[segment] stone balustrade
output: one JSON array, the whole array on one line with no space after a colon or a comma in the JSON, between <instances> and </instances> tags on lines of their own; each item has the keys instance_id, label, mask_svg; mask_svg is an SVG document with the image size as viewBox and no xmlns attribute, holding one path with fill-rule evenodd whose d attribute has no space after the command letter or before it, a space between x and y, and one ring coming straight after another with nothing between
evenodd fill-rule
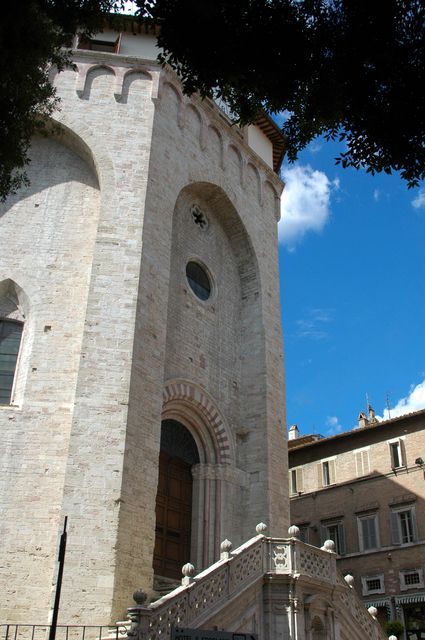
<instances>
[{"instance_id":1,"label":"stone balustrade","mask_svg":"<svg viewBox=\"0 0 425 640\"><path fill-rule=\"evenodd\" d=\"M136 640L157 640L169 636L172 626L200 628L231 601L256 584L262 585L266 580L276 580L286 577L294 582L300 579L319 589L332 590L334 600L346 613L347 625L362 632L362 636L371 640L379 640L385 637L372 612L366 610L349 580L345 581L337 569L333 542L320 549L304 543L296 538L296 532L289 530L293 537L280 539L265 536L265 525L258 525L256 536L233 551L230 540L225 540L221 546L221 560L195 576L193 564L184 565L182 585L150 605L145 605L146 595L140 591L134 593L136 605L128 609L131 626L127 636ZM305 637L300 635L290 635L293 639ZM295 610L299 604L294 601ZM347 638L358 636L348 634Z\"/></svg>"}]
</instances>

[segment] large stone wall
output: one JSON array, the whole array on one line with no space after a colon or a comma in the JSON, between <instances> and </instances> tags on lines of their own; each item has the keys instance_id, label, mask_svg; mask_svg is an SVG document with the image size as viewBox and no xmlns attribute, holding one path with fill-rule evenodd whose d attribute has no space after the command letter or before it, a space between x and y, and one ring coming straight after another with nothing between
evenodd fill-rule
<instances>
[{"instance_id":1,"label":"large stone wall","mask_svg":"<svg viewBox=\"0 0 425 640\"><path fill-rule=\"evenodd\" d=\"M183 97L174 76L145 61L94 52L78 52L76 71L67 70L54 78L63 103L55 118L62 133L36 143L30 188L8 201L0 226L7 249L1 261L1 279L12 279L25 293L29 308L18 375L16 407L0 407L3 438L2 513L2 619L47 622L58 540L64 514L70 519L60 621L99 624L122 618L136 586L151 586L161 417L168 411L193 415L216 444L217 458L213 460L211 447L198 480L210 486L210 529L201 535L211 542L196 555L198 563L211 563L223 534L239 542L260 519L269 522L273 532L287 527L288 504L285 468L283 372L278 287L276 226L281 185L275 174L247 145L243 131L231 126L214 105ZM202 306L189 290L183 271L189 256L203 260L213 275L215 293L210 303ZM198 410L180 393L168 405L162 394L168 381L183 378L200 393ZM186 213L194 200L205 210L211 225L203 237Z\"/></svg>"}]
</instances>

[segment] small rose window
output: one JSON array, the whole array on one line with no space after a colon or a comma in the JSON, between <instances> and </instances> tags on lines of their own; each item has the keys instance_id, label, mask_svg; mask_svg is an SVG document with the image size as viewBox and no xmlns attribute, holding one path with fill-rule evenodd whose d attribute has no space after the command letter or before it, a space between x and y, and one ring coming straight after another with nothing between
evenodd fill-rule
<instances>
[{"instance_id":1,"label":"small rose window","mask_svg":"<svg viewBox=\"0 0 425 640\"><path fill-rule=\"evenodd\" d=\"M211 282L206 270L198 263L193 261L189 261L186 267L186 276L189 284L192 290L198 298L204 301L210 297L211 293Z\"/></svg>"}]
</instances>

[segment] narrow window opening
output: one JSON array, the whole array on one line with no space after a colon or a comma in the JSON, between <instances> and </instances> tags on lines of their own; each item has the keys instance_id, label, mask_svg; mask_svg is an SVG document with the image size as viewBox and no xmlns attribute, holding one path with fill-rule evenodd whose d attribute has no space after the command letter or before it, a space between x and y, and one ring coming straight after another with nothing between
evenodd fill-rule
<instances>
[{"instance_id":1,"label":"narrow window opening","mask_svg":"<svg viewBox=\"0 0 425 640\"><path fill-rule=\"evenodd\" d=\"M12 391L21 339L23 327L22 323L14 321L4 320L0 320L0 404L10 404L12 396Z\"/></svg>"},{"instance_id":2,"label":"narrow window opening","mask_svg":"<svg viewBox=\"0 0 425 640\"><path fill-rule=\"evenodd\" d=\"M391 456L392 468L398 468L402 466L402 460L401 458L400 443L398 442L390 444Z\"/></svg>"},{"instance_id":3,"label":"narrow window opening","mask_svg":"<svg viewBox=\"0 0 425 640\"><path fill-rule=\"evenodd\" d=\"M327 485L331 484L330 477L329 462L324 462L323 465L323 482L324 486L329 486Z\"/></svg>"}]
</instances>

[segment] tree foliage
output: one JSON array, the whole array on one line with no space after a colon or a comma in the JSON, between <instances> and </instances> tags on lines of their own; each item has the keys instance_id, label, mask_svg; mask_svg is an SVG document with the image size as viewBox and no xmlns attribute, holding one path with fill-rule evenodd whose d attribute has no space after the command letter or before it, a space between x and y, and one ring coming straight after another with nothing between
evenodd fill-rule
<instances>
[{"instance_id":1,"label":"tree foliage","mask_svg":"<svg viewBox=\"0 0 425 640\"><path fill-rule=\"evenodd\" d=\"M70 63L69 52L61 46L79 29L88 34L103 27L105 17L111 9L121 6L121 2L102 0L27 0L19 3L3 3L0 24L1 82L0 101L0 200L15 191L27 181L25 170L28 163L28 149L32 135L43 130L48 116L59 106L54 89L48 79L49 66L56 65L60 70Z\"/></svg>"},{"instance_id":2,"label":"tree foliage","mask_svg":"<svg viewBox=\"0 0 425 640\"><path fill-rule=\"evenodd\" d=\"M161 60L180 73L186 93L198 91L204 96L215 96L223 98L242 123L254 120L259 110L286 114L283 131L287 138L287 156L291 160L318 135L340 140L345 146L337 161L344 166L362 167L371 173L399 171L412 187L425 177L425 103L424 42L425 4L420 0L387 0L383 3L360 0L138 0L140 19L151 19L160 25L159 45L164 49ZM48 80L49 65L56 65L60 70L70 63L68 52L61 47L77 29L87 35L102 30L109 13L123 7L123 0L26 0L17 4L4 3L0 25L1 78L0 107L0 200L26 182L27 154L31 136L42 129L47 118L58 105L55 92Z\"/></svg>"},{"instance_id":3,"label":"tree foliage","mask_svg":"<svg viewBox=\"0 0 425 640\"><path fill-rule=\"evenodd\" d=\"M425 175L425 82L424 63L425 3L421 0L386 0L382 4L371 0L158 0L137 3L161 26L159 43L163 50L162 59L181 75L186 93L198 91L203 95L217 95L224 99L242 122L250 122L261 107L271 113L284 113L288 116L282 127L287 139L287 156L292 162L300 151L318 135L343 142L343 150L337 160L344 167L366 168L370 173L399 171L409 186L416 186Z\"/></svg>"}]
</instances>

